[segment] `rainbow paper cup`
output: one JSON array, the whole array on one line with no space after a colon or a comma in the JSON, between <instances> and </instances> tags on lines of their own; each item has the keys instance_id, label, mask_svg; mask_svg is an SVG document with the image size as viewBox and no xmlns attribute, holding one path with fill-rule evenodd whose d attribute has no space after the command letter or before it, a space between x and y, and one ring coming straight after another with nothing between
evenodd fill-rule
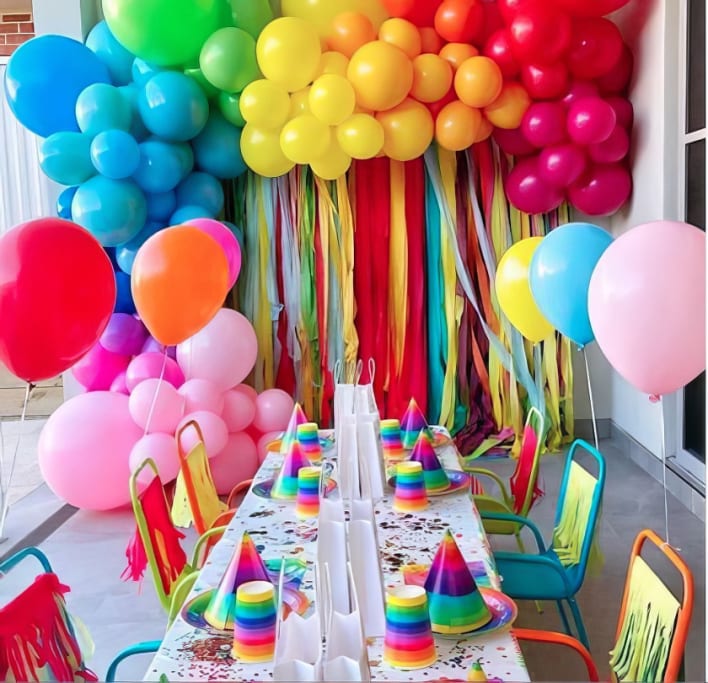
<instances>
[{"instance_id":1,"label":"rainbow paper cup","mask_svg":"<svg viewBox=\"0 0 708 683\"><path fill-rule=\"evenodd\" d=\"M299 470L298 477L298 486L295 512L297 519L310 519L318 516L320 507L319 496L319 489L321 473L321 467L304 467Z\"/></svg>"},{"instance_id":2,"label":"rainbow paper cup","mask_svg":"<svg viewBox=\"0 0 708 683\"><path fill-rule=\"evenodd\" d=\"M380 422L382 444L385 461L390 463L399 462L405 459L406 454L401 439L401 427L399 419L385 419Z\"/></svg>"},{"instance_id":3,"label":"rainbow paper cup","mask_svg":"<svg viewBox=\"0 0 708 683\"><path fill-rule=\"evenodd\" d=\"M302 451L309 460L314 463L319 463L322 458L322 449L319 438L319 428L317 423L311 422L301 424L297 428L297 439L302 447Z\"/></svg>"},{"instance_id":4,"label":"rainbow paper cup","mask_svg":"<svg viewBox=\"0 0 708 683\"><path fill-rule=\"evenodd\" d=\"M270 661L274 658L276 629L276 613L274 587L271 583L264 581L255 581L242 584L237 588L234 625L234 640L232 650L232 655L235 659L247 663L257 663Z\"/></svg>"},{"instance_id":5,"label":"rainbow paper cup","mask_svg":"<svg viewBox=\"0 0 708 683\"><path fill-rule=\"evenodd\" d=\"M426 590L421 586L405 585L392 588L386 595L385 632L383 658L390 666L401 669L410 670L428 667L436 661L436 651L428 611Z\"/></svg>"},{"instance_id":6,"label":"rainbow paper cup","mask_svg":"<svg viewBox=\"0 0 708 683\"><path fill-rule=\"evenodd\" d=\"M395 489L393 503L393 509L398 512L407 513L421 511L427 508L428 502L423 472L421 463L417 462L406 461L399 463L396 467Z\"/></svg>"}]
</instances>

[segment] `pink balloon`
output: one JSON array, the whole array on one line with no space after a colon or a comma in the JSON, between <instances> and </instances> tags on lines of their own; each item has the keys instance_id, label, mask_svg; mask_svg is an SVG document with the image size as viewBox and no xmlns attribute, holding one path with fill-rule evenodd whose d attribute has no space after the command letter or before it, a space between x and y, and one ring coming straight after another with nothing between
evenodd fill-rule
<instances>
[{"instance_id":1,"label":"pink balloon","mask_svg":"<svg viewBox=\"0 0 708 683\"><path fill-rule=\"evenodd\" d=\"M533 102L527 110L522 120L521 129L526 139L533 145L540 148L560 143L566 139L566 110L562 103L556 102Z\"/></svg>"},{"instance_id":2,"label":"pink balloon","mask_svg":"<svg viewBox=\"0 0 708 683\"><path fill-rule=\"evenodd\" d=\"M611 364L625 379L642 392L658 396L669 394L683 387L703 371L706 365L706 303L705 284L706 254L705 233L696 227L683 223L668 221L658 221L638 226L617 238L601 256L590 281L588 303L590 319L598 344Z\"/></svg>"},{"instance_id":3,"label":"pink balloon","mask_svg":"<svg viewBox=\"0 0 708 683\"><path fill-rule=\"evenodd\" d=\"M190 421L196 421L202 433L208 457L212 457L218 454L226 445L228 438L228 431L225 422L219 415L206 411L196 411L185 416L180 422L177 429L182 447L188 453L198 442L198 436L196 430L192 428L185 429L183 433L179 434Z\"/></svg>"},{"instance_id":4,"label":"pink balloon","mask_svg":"<svg viewBox=\"0 0 708 683\"><path fill-rule=\"evenodd\" d=\"M143 345L140 353L156 352L162 355L166 347L160 343L155 339L151 336L148 336Z\"/></svg>"},{"instance_id":5,"label":"pink balloon","mask_svg":"<svg viewBox=\"0 0 708 683\"><path fill-rule=\"evenodd\" d=\"M583 98L597 96L599 95L599 89L593 82L587 81L573 81L570 85L566 93L562 99L563 103L568 107L578 100Z\"/></svg>"},{"instance_id":6,"label":"pink balloon","mask_svg":"<svg viewBox=\"0 0 708 683\"><path fill-rule=\"evenodd\" d=\"M632 190L632 178L628 170L620 164L604 164L593 166L575 183L568 188L568 199L576 208L588 215L595 216L610 215L618 211L629 198Z\"/></svg>"},{"instance_id":7,"label":"pink balloon","mask_svg":"<svg viewBox=\"0 0 708 683\"><path fill-rule=\"evenodd\" d=\"M538 157L527 157L519 160L507 177L505 185L506 194L510 202L519 210L529 214L546 213L560 206L564 199L564 195L562 191L547 184L541 179L538 166Z\"/></svg>"},{"instance_id":8,"label":"pink balloon","mask_svg":"<svg viewBox=\"0 0 708 683\"><path fill-rule=\"evenodd\" d=\"M494 128L493 137L501 149L507 154L515 156L525 156L536 152L535 148L525 137L520 129L506 129Z\"/></svg>"},{"instance_id":9,"label":"pink balloon","mask_svg":"<svg viewBox=\"0 0 708 683\"><path fill-rule=\"evenodd\" d=\"M217 241L224 251L228 262L229 282L229 289L236 283L240 272L242 259L240 246L238 240L231 230L222 223L213 219L205 218L189 219L188 224L196 227L208 234Z\"/></svg>"},{"instance_id":10,"label":"pink balloon","mask_svg":"<svg viewBox=\"0 0 708 683\"><path fill-rule=\"evenodd\" d=\"M129 464L131 472L135 471L148 457L155 461L162 483L169 483L177 477L180 469L176 440L171 434L161 433L153 433L142 437L134 446L130 453ZM137 478L138 483L145 486L151 482L154 475L152 469L148 467L141 471Z\"/></svg>"},{"instance_id":11,"label":"pink balloon","mask_svg":"<svg viewBox=\"0 0 708 683\"><path fill-rule=\"evenodd\" d=\"M38 448L39 464L42 475L49 488L61 499L78 508L97 510L107 510L117 508L129 503L130 451L143 434L130 416L127 396L105 391L98 391L74 396L58 407L48 420L41 432Z\"/></svg>"},{"instance_id":12,"label":"pink balloon","mask_svg":"<svg viewBox=\"0 0 708 683\"><path fill-rule=\"evenodd\" d=\"M564 188L576 181L584 172L586 165L586 159L583 149L573 144L566 144L546 148L539 154L538 169L539 175L544 182L553 187Z\"/></svg>"},{"instance_id":13,"label":"pink balloon","mask_svg":"<svg viewBox=\"0 0 708 683\"><path fill-rule=\"evenodd\" d=\"M164 364L165 366L163 378L177 389L184 383L185 379L181 369L174 360L168 357L165 362L164 353L152 352L147 352L135 357L130 363L127 369L126 376L126 384L130 392L141 382L147 379L154 378L159 378Z\"/></svg>"},{"instance_id":14,"label":"pink balloon","mask_svg":"<svg viewBox=\"0 0 708 683\"><path fill-rule=\"evenodd\" d=\"M224 402L222 416L230 433L240 432L244 430L252 424L256 414L256 403L246 392L233 389L226 392L223 396Z\"/></svg>"},{"instance_id":15,"label":"pink balloon","mask_svg":"<svg viewBox=\"0 0 708 683\"><path fill-rule=\"evenodd\" d=\"M263 392L257 397L256 404L256 414L253 422L253 426L263 433L274 431L285 431L294 407L294 402L291 396L283 390L277 389L270 389Z\"/></svg>"},{"instance_id":16,"label":"pink balloon","mask_svg":"<svg viewBox=\"0 0 708 683\"><path fill-rule=\"evenodd\" d=\"M127 369L131 357L107 351L98 341L86 355L81 358L73 367L72 371L77 381L89 391L108 390L117 376Z\"/></svg>"},{"instance_id":17,"label":"pink balloon","mask_svg":"<svg viewBox=\"0 0 708 683\"><path fill-rule=\"evenodd\" d=\"M280 431L274 431L263 434L259 439L257 445L259 464L262 464L268 455L268 445L280 438L282 434L282 430Z\"/></svg>"},{"instance_id":18,"label":"pink balloon","mask_svg":"<svg viewBox=\"0 0 708 683\"><path fill-rule=\"evenodd\" d=\"M185 399L168 381L151 378L139 383L131 392L129 402L129 408L131 416L137 425L144 429L148 428L148 433L159 432L172 434L177 426L185 411Z\"/></svg>"},{"instance_id":19,"label":"pink balloon","mask_svg":"<svg viewBox=\"0 0 708 683\"><path fill-rule=\"evenodd\" d=\"M567 129L571 139L578 144L587 145L598 143L608 139L616 125L616 115L612 106L599 97L586 97L573 102L568 110Z\"/></svg>"},{"instance_id":20,"label":"pink balloon","mask_svg":"<svg viewBox=\"0 0 708 683\"><path fill-rule=\"evenodd\" d=\"M125 371L118 374L112 383L110 387L110 391L120 393L125 395L129 395L129 391L126 384L126 373Z\"/></svg>"},{"instance_id":21,"label":"pink balloon","mask_svg":"<svg viewBox=\"0 0 708 683\"><path fill-rule=\"evenodd\" d=\"M619 62L610 71L595 80L603 94L613 94L625 92L629 85L633 71L634 61L633 54L625 43Z\"/></svg>"},{"instance_id":22,"label":"pink balloon","mask_svg":"<svg viewBox=\"0 0 708 683\"><path fill-rule=\"evenodd\" d=\"M634 115L633 114L633 107L630 101L623 97L614 96L606 98L606 101L614 109L616 116L617 124L628 130L632 127Z\"/></svg>"},{"instance_id":23,"label":"pink balloon","mask_svg":"<svg viewBox=\"0 0 708 683\"><path fill-rule=\"evenodd\" d=\"M210 380L224 391L243 381L254 367L257 356L257 339L253 327L246 317L234 310L223 308L216 315L203 329L177 347L177 359L187 379L199 378Z\"/></svg>"},{"instance_id":24,"label":"pink balloon","mask_svg":"<svg viewBox=\"0 0 708 683\"><path fill-rule=\"evenodd\" d=\"M234 385L233 390L242 393L250 398L255 403L258 396L258 392L251 386L246 384L239 384L235 386Z\"/></svg>"},{"instance_id":25,"label":"pink balloon","mask_svg":"<svg viewBox=\"0 0 708 683\"><path fill-rule=\"evenodd\" d=\"M607 139L602 142L588 146L588 154L591 159L598 163L614 163L622 160L629 152L630 141L626 130L618 125Z\"/></svg>"},{"instance_id":26,"label":"pink balloon","mask_svg":"<svg viewBox=\"0 0 708 683\"><path fill-rule=\"evenodd\" d=\"M253 478L259 468L259 462L257 448L252 438L244 432L230 434L225 448L210 461L210 468L217 491L220 495L228 495L237 483Z\"/></svg>"},{"instance_id":27,"label":"pink balloon","mask_svg":"<svg viewBox=\"0 0 708 683\"><path fill-rule=\"evenodd\" d=\"M196 378L187 381L180 387L179 392L185 399L186 403L186 412L189 413L197 411L207 411L217 414L221 414L224 407L224 398L222 390L215 384L208 380Z\"/></svg>"}]
</instances>

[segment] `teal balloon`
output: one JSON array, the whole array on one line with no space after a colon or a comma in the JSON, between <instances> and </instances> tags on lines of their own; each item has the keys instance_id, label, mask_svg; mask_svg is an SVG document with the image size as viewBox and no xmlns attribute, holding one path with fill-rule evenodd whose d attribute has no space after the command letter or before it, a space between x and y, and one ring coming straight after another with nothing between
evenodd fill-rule
<instances>
[{"instance_id":1,"label":"teal balloon","mask_svg":"<svg viewBox=\"0 0 708 683\"><path fill-rule=\"evenodd\" d=\"M134 61L131 69L133 82L139 86L143 86L151 78L158 73L164 70L163 69L140 58L136 58Z\"/></svg>"},{"instance_id":2,"label":"teal balloon","mask_svg":"<svg viewBox=\"0 0 708 683\"><path fill-rule=\"evenodd\" d=\"M132 81L132 65L136 57L119 43L113 35L105 21L101 21L92 29L86 39L86 45L107 68L113 84L119 86L126 85Z\"/></svg>"},{"instance_id":3,"label":"teal balloon","mask_svg":"<svg viewBox=\"0 0 708 683\"><path fill-rule=\"evenodd\" d=\"M269 0L231 0L232 14L233 22L235 26L247 32L255 39L257 39L262 30L269 22L273 20L274 16Z\"/></svg>"},{"instance_id":4,"label":"teal balloon","mask_svg":"<svg viewBox=\"0 0 708 683\"><path fill-rule=\"evenodd\" d=\"M51 180L63 185L79 185L93 176L96 172L91 161L90 149L91 145L91 137L82 133L72 132L59 132L51 135L42 142L39 152L40 167Z\"/></svg>"},{"instance_id":5,"label":"teal balloon","mask_svg":"<svg viewBox=\"0 0 708 683\"><path fill-rule=\"evenodd\" d=\"M137 141L127 132L120 130L109 130L98 134L93 140L90 150L91 160L96 170L102 175L112 179L122 179L130 177L137 170L140 160L140 151Z\"/></svg>"},{"instance_id":6,"label":"teal balloon","mask_svg":"<svg viewBox=\"0 0 708 683\"><path fill-rule=\"evenodd\" d=\"M596 225L578 222L562 225L551 231L541 242L534 253L529 270L529 282L533 297L543 315L560 332L582 347L595 339L588 313L588 291L592 274L601 256L614 240L607 231Z\"/></svg>"},{"instance_id":7,"label":"teal balloon","mask_svg":"<svg viewBox=\"0 0 708 683\"><path fill-rule=\"evenodd\" d=\"M145 196L138 186L130 180L114 180L100 176L96 176L79 187L72 201L72 215L74 221L88 230L105 247L117 246L130 240L140 231L146 221L147 209Z\"/></svg>"},{"instance_id":8,"label":"teal balloon","mask_svg":"<svg viewBox=\"0 0 708 683\"><path fill-rule=\"evenodd\" d=\"M143 191L151 193L158 193L167 192L174 189L183 178L183 160L176 146L167 142L153 139L140 143L140 159L138 167L134 174L133 178Z\"/></svg>"},{"instance_id":9,"label":"teal balloon","mask_svg":"<svg viewBox=\"0 0 708 683\"><path fill-rule=\"evenodd\" d=\"M166 227L165 223L154 221L148 221L138 234L129 241L115 248L115 256L118 267L126 274L131 274L134 261L137 254L138 250L147 239L162 229Z\"/></svg>"},{"instance_id":10,"label":"teal balloon","mask_svg":"<svg viewBox=\"0 0 708 683\"><path fill-rule=\"evenodd\" d=\"M201 134L192 143L198 169L222 179L235 178L245 172L246 166L242 157L240 147L241 129L237 128L228 122L218 110L212 110L207 124Z\"/></svg>"},{"instance_id":11,"label":"teal balloon","mask_svg":"<svg viewBox=\"0 0 708 683\"><path fill-rule=\"evenodd\" d=\"M193 172L177 187L177 201L179 206L200 206L205 208L211 217L218 215L224 206L224 192L220 181L210 174L202 172Z\"/></svg>"},{"instance_id":12,"label":"teal balloon","mask_svg":"<svg viewBox=\"0 0 708 683\"><path fill-rule=\"evenodd\" d=\"M214 214L210 213L206 208L196 205L191 205L189 206L183 206L177 209L169 220L171 226L187 224L190 220L200 218L214 218Z\"/></svg>"},{"instance_id":13,"label":"teal balloon","mask_svg":"<svg viewBox=\"0 0 708 683\"><path fill-rule=\"evenodd\" d=\"M96 83L83 90L76 101L76 118L81 131L92 136L109 129L130 130L132 119L132 110L129 102L118 88L108 84Z\"/></svg>"},{"instance_id":14,"label":"teal balloon","mask_svg":"<svg viewBox=\"0 0 708 683\"><path fill-rule=\"evenodd\" d=\"M147 216L150 221L162 221L167 222L169 218L173 213L177 206L177 201L175 191L168 191L157 193L146 193L147 209Z\"/></svg>"},{"instance_id":15,"label":"teal balloon","mask_svg":"<svg viewBox=\"0 0 708 683\"><path fill-rule=\"evenodd\" d=\"M174 143L174 146L179 158L182 172L182 180L188 177L193 170L195 161L193 149L189 143Z\"/></svg>"},{"instance_id":16,"label":"teal balloon","mask_svg":"<svg viewBox=\"0 0 708 683\"><path fill-rule=\"evenodd\" d=\"M138 98L141 88L134 83L130 84L119 88L120 92L129 104L132 118L129 132L138 142L142 142L151 136L150 132L143 123L138 106Z\"/></svg>"}]
</instances>

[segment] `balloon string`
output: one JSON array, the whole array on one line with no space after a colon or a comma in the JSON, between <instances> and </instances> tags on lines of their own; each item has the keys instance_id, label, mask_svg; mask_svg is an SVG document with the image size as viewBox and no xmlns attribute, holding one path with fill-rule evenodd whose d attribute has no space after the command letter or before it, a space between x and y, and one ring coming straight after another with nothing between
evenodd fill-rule
<instances>
[{"instance_id":1,"label":"balloon string","mask_svg":"<svg viewBox=\"0 0 708 683\"><path fill-rule=\"evenodd\" d=\"M599 442L596 417L594 402L594 398L587 354L585 346L582 350L586 373L588 391L591 413L591 418L593 430L595 448L599 450Z\"/></svg>"},{"instance_id":2,"label":"balloon string","mask_svg":"<svg viewBox=\"0 0 708 683\"><path fill-rule=\"evenodd\" d=\"M662 471L663 494L664 510L665 536L667 545L671 546L669 535L669 521L668 500L667 477L666 442L665 441L665 417L664 402L661 400L661 409L660 432L661 441ZM675 550L680 551L680 548L675 548Z\"/></svg>"},{"instance_id":3,"label":"balloon string","mask_svg":"<svg viewBox=\"0 0 708 683\"><path fill-rule=\"evenodd\" d=\"M157 400L166 369L167 359L168 358L167 347L164 347L163 356L163 361L158 383L156 387L147 419L143 436L147 435L156 405Z\"/></svg>"}]
</instances>

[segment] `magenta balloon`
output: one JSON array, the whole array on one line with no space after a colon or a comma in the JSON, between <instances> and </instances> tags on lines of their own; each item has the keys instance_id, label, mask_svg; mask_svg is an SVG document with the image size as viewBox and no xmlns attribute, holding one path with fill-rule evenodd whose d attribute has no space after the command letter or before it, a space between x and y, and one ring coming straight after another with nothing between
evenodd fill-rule
<instances>
[{"instance_id":1,"label":"magenta balloon","mask_svg":"<svg viewBox=\"0 0 708 683\"><path fill-rule=\"evenodd\" d=\"M173 434L185 411L185 399L168 381L151 378L143 381L133 388L129 401L129 409L133 419L140 428L147 429L147 433L161 432Z\"/></svg>"},{"instance_id":2,"label":"magenta balloon","mask_svg":"<svg viewBox=\"0 0 708 683\"><path fill-rule=\"evenodd\" d=\"M527 157L519 160L507 177L505 185L506 194L510 202L519 210L529 214L546 213L560 206L564 199L564 195L562 191L547 184L542 180L539 171L537 157Z\"/></svg>"},{"instance_id":3,"label":"magenta balloon","mask_svg":"<svg viewBox=\"0 0 708 683\"><path fill-rule=\"evenodd\" d=\"M262 464L268 455L269 451L268 450L269 445L280 437L282 433L282 430L278 431L274 431L266 433L260 436L257 445L257 450L259 463Z\"/></svg>"},{"instance_id":4,"label":"magenta balloon","mask_svg":"<svg viewBox=\"0 0 708 683\"><path fill-rule=\"evenodd\" d=\"M632 127L634 115L633 112L633 107L630 101L626 97L613 96L605 98L605 101L614 109L616 116L617 124L628 130Z\"/></svg>"},{"instance_id":5,"label":"magenta balloon","mask_svg":"<svg viewBox=\"0 0 708 683\"><path fill-rule=\"evenodd\" d=\"M609 137L602 142L591 145L587 147L589 158L598 163L614 163L620 161L625 158L629 151L630 141L626 130L620 126L618 124Z\"/></svg>"},{"instance_id":6,"label":"magenta balloon","mask_svg":"<svg viewBox=\"0 0 708 683\"><path fill-rule=\"evenodd\" d=\"M256 414L253 423L255 428L264 433L274 431L281 431L285 430L287 426L294 407L294 402L291 396L283 390L277 389L270 389L261 393L256 400Z\"/></svg>"},{"instance_id":7,"label":"magenta balloon","mask_svg":"<svg viewBox=\"0 0 708 683\"><path fill-rule=\"evenodd\" d=\"M578 100L583 98L597 96L599 95L599 88L593 82L587 81L573 81L570 85L566 93L562 99L563 103L568 107Z\"/></svg>"},{"instance_id":8,"label":"magenta balloon","mask_svg":"<svg viewBox=\"0 0 708 683\"><path fill-rule=\"evenodd\" d=\"M179 392L184 398L186 402L186 412L190 413L193 412L203 410L217 414L221 414L224 407L224 393L217 385L208 380L196 378L188 380L180 387Z\"/></svg>"},{"instance_id":9,"label":"magenta balloon","mask_svg":"<svg viewBox=\"0 0 708 683\"><path fill-rule=\"evenodd\" d=\"M535 153L536 149L525 137L519 128L515 129L505 129L495 128L492 136L502 150L509 155L518 156L523 156Z\"/></svg>"},{"instance_id":10,"label":"magenta balloon","mask_svg":"<svg viewBox=\"0 0 708 683\"><path fill-rule=\"evenodd\" d=\"M198 228L209 235L218 242L224 251L228 262L229 280L229 289L236 283L240 272L242 259L240 246L238 240L231 230L222 223L213 219L205 218L189 219L188 224Z\"/></svg>"},{"instance_id":11,"label":"magenta balloon","mask_svg":"<svg viewBox=\"0 0 708 683\"><path fill-rule=\"evenodd\" d=\"M131 472L138 468L148 457L155 461L162 483L169 483L177 477L180 467L176 440L172 434L160 433L153 433L142 437L135 445L130 453L129 464ZM151 482L154 475L152 469L144 468L136 479L140 485L146 486Z\"/></svg>"},{"instance_id":12,"label":"magenta balloon","mask_svg":"<svg viewBox=\"0 0 708 683\"><path fill-rule=\"evenodd\" d=\"M77 381L89 391L97 391L108 390L118 375L126 370L130 362L130 356L114 353L104 348L100 343L96 343L87 354L80 359L73 367L72 371Z\"/></svg>"},{"instance_id":13,"label":"magenta balloon","mask_svg":"<svg viewBox=\"0 0 708 683\"><path fill-rule=\"evenodd\" d=\"M210 466L212 477L218 493L222 495L228 495L236 484L252 478L257 472L259 465L257 446L248 434L241 432L229 435L227 443L223 450L210 461Z\"/></svg>"},{"instance_id":14,"label":"magenta balloon","mask_svg":"<svg viewBox=\"0 0 708 683\"><path fill-rule=\"evenodd\" d=\"M256 335L252 325L245 316L231 309L221 309L201 331L177 346L177 359L187 379L199 378L209 380L225 391L243 381L254 367L258 352Z\"/></svg>"},{"instance_id":15,"label":"magenta balloon","mask_svg":"<svg viewBox=\"0 0 708 683\"><path fill-rule=\"evenodd\" d=\"M49 488L61 499L78 508L107 511L130 503L129 482L129 456L134 445L144 433L133 421L128 410L128 397L118 393L99 391L73 397L61 405L49 418L41 433L38 446L39 464L42 475Z\"/></svg>"},{"instance_id":16,"label":"magenta balloon","mask_svg":"<svg viewBox=\"0 0 708 683\"><path fill-rule=\"evenodd\" d=\"M588 303L590 320L597 342L611 364L625 379L642 392L657 396L669 394L686 385L706 368L706 303L705 284L706 254L705 233L692 225L669 221L656 221L633 228L616 239L601 256L590 280Z\"/></svg>"},{"instance_id":17,"label":"magenta balloon","mask_svg":"<svg viewBox=\"0 0 708 683\"><path fill-rule=\"evenodd\" d=\"M147 379L154 378L160 378L161 371L164 363L165 367L163 378L177 389L184 383L185 379L181 369L174 360L168 357L165 361L164 353L154 352L142 353L131 361L126 373L126 384L130 392L141 382Z\"/></svg>"},{"instance_id":18,"label":"magenta balloon","mask_svg":"<svg viewBox=\"0 0 708 683\"><path fill-rule=\"evenodd\" d=\"M566 110L561 102L534 102L527 110L522 120L521 129L527 141L537 147L541 148L560 143L566 139Z\"/></svg>"},{"instance_id":19,"label":"magenta balloon","mask_svg":"<svg viewBox=\"0 0 708 683\"><path fill-rule=\"evenodd\" d=\"M185 416L178 425L177 432L181 431L185 425L191 421L195 421L200 427L203 437L208 457L213 457L223 450L226 445L228 437L228 431L225 423L219 415L206 411L196 411ZM195 429L188 429L181 436L181 443L183 448L188 453L197 443L198 436Z\"/></svg>"},{"instance_id":20,"label":"magenta balloon","mask_svg":"<svg viewBox=\"0 0 708 683\"><path fill-rule=\"evenodd\" d=\"M100 342L104 348L115 353L131 356L139 354L148 336L147 330L140 320L131 315L123 313L113 313L106 329L101 336Z\"/></svg>"},{"instance_id":21,"label":"magenta balloon","mask_svg":"<svg viewBox=\"0 0 708 683\"><path fill-rule=\"evenodd\" d=\"M632 190L632 178L628 170L620 164L594 165L575 183L568 188L568 199L575 207L587 215L596 216L610 215L618 211L629 198Z\"/></svg>"},{"instance_id":22,"label":"magenta balloon","mask_svg":"<svg viewBox=\"0 0 708 683\"><path fill-rule=\"evenodd\" d=\"M236 388L228 391L224 395L224 404L222 414L224 420L230 433L240 432L244 430L252 424L256 414L256 401L244 391L240 391Z\"/></svg>"},{"instance_id":23,"label":"magenta balloon","mask_svg":"<svg viewBox=\"0 0 708 683\"><path fill-rule=\"evenodd\" d=\"M123 371L116 376L110 387L110 391L120 393L126 395L130 394L126 384L126 373L127 372Z\"/></svg>"},{"instance_id":24,"label":"magenta balloon","mask_svg":"<svg viewBox=\"0 0 708 683\"><path fill-rule=\"evenodd\" d=\"M567 125L567 130L571 139L578 144L587 145L599 143L609 138L616 125L616 115L612 106L599 97L588 97L579 99L571 104L568 110Z\"/></svg>"},{"instance_id":25,"label":"magenta balloon","mask_svg":"<svg viewBox=\"0 0 708 683\"><path fill-rule=\"evenodd\" d=\"M565 188L577 180L582 174L586 167L586 157L581 147L571 144L548 147L540 152L538 164L538 172L543 181L552 187Z\"/></svg>"}]
</instances>

